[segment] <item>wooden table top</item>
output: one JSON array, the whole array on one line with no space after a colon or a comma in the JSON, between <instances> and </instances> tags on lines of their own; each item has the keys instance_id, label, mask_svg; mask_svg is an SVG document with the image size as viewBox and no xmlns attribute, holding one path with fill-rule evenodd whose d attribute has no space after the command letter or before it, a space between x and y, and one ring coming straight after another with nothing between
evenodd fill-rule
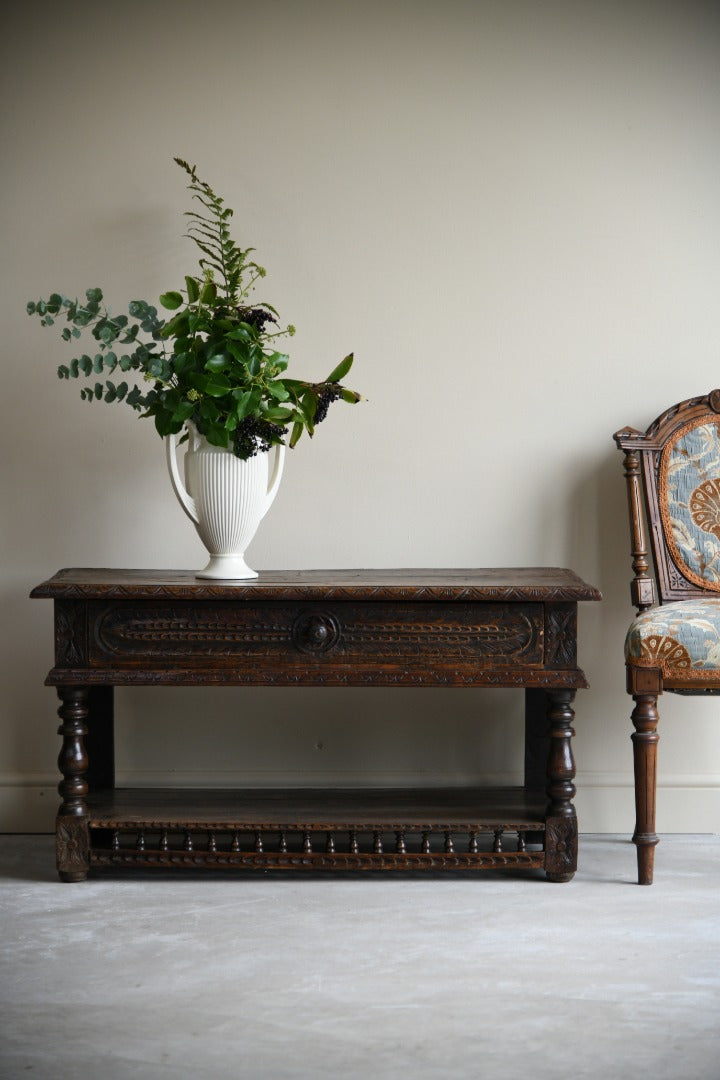
<instances>
[{"instance_id":1,"label":"wooden table top","mask_svg":"<svg viewBox=\"0 0 720 1080\"><path fill-rule=\"evenodd\" d=\"M446 601L596 601L602 598L599 590L585 582L570 569L551 567L522 568L418 569L363 569L262 571L256 579L239 581L201 580L190 570L153 570L70 568L61 570L31 591L31 598L66 599L130 599L301 600Z\"/></svg>"}]
</instances>

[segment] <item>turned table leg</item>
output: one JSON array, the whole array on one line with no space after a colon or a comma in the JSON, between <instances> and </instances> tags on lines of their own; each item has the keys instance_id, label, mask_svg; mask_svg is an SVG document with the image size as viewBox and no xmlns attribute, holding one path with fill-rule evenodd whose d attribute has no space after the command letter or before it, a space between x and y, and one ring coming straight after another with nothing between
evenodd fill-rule
<instances>
[{"instance_id":1,"label":"turned table leg","mask_svg":"<svg viewBox=\"0 0 720 1080\"><path fill-rule=\"evenodd\" d=\"M577 867L578 835L576 813L572 800L576 792L574 783L575 767L571 743L574 732L572 725L574 714L571 704L575 696L575 691L571 689L547 690L549 734L549 749L547 767L547 792L549 803L546 814L545 855L545 867L547 880L554 882L566 882L571 880Z\"/></svg>"},{"instance_id":2,"label":"turned table leg","mask_svg":"<svg viewBox=\"0 0 720 1080\"><path fill-rule=\"evenodd\" d=\"M632 734L634 762L636 819L633 841L637 845L638 883L642 885L650 885L653 881L655 847L659 839L655 831L657 754L658 732L657 693L638 693L633 695L635 706L632 713L632 720L635 730Z\"/></svg>"},{"instance_id":3,"label":"turned table leg","mask_svg":"<svg viewBox=\"0 0 720 1080\"><path fill-rule=\"evenodd\" d=\"M88 808L85 799L88 789L87 777L88 761L84 740L87 730L89 689L80 687L60 687L57 692L62 704L58 710L61 723L57 732L64 738L58 758L58 765L63 778L57 788L62 799L56 821L56 843L57 867L60 879L66 882L84 881L87 877L89 866L89 843Z\"/></svg>"}]
</instances>

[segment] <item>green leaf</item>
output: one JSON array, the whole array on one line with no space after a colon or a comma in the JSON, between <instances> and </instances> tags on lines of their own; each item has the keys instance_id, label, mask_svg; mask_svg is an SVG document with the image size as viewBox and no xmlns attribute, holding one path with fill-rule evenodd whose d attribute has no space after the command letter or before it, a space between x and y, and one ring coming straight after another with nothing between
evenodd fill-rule
<instances>
[{"instance_id":1,"label":"green leaf","mask_svg":"<svg viewBox=\"0 0 720 1080\"><path fill-rule=\"evenodd\" d=\"M155 414L154 419L155 426L158 433L162 438L172 433L175 426L171 415L163 410Z\"/></svg>"},{"instance_id":2,"label":"green leaf","mask_svg":"<svg viewBox=\"0 0 720 1080\"><path fill-rule=\"evenodd\" d=\"M86 291L86 297L89 302L94 304L98 304L103 298L103 294L101 288L91 288Z\"/></svg>"},{"instance_id":3,"label":"green leaf","mask_svg":"<svg viewBox=\"0 0 720 1080\"><path fill-rule=\"evenodd\" d=\"M247 369L248 363L247 350L238 343L232 341L226 340L225 345L227 351L243 368Z\"/></svg>"},{"instance_id":4,"label":"green leaf","mask_svg":"<svg viewBox=\"0 0 720 1080\"><path fill-rule=\"evenodd\" d=\"M186 401L181 401L174 410L172 416L173 421L183 423L192 416L196 405L192 402Z\"/></svg>"},{"instance_id":5,"label":"green leaf","mask_svg":"<svg viewBox=\"0 0 720 1080\"><path fill-rule=\"evenodd\" d=\"M103 384L97 381L94 388L94 395L97 400L101 400L103 393Z\"/></svg>"},{"instance_id":6,"label":"green leaf","mask_svg":"<svg viewBox=\"0 0 720 1080\"><path fill-rule=\"evenodd\" d=\"M161 330L161 337L165 339L170 337L187 336L188 331L189 315L188 310L183 310L167 322Z\"/></svg>"},{"instance_id":7,"label":"green leaf","mask_svg":"<svg viewBox=\"0 0 720 1080\"><path fill-rule=\"evenodd\" d=\"M180 307L183 303L183 298L181 293L176 291L171 291L162 294L159 298L159 301L163 307L169 310L174 310Z\"/></svg>"},{"instance_id":8,"label":"green leaf","mask_svg":"<svg viewBox=\"0 0 720 1080\"><path fill-rule=\"evenodd\" d=\"M79 375L79 363L78 359L73 359L70 364L70 374L72 378L77 378Z\"/></svg>"},{"instance_id":9,"label":"green leaf","mask_svg":"<svg viewBox=\"0 0 720 1080\"><path fill-rule=\"evenodd\" d=\"M204 433L207 439L212 445L216 445L225 448L229 447L229 431L219 424L205 424Z\"/></svg>"},{"instance_id":10,"label":"green leaf","mask_svg":"<svg viewBox=\"0 0 720 1080\"><path fill-rule=\"evenodd\" d=\"M312 433L312 425L317 410L318 398L314 391L309 389L302 395L302 403L303 411L307 418L309 432Z\"/></svg>"},{"instance_id":11,"label":"green leaf","mask_svg":"<svg viewBox=\"0 0 720 1080\"><path fill-rule=\"evenodd\" d=\"M362 399L360 394L348 389L343 388L341 392L342 400L350 404L358 404Z\"/></svg>"},{"instance_id":12,"label":"green leaf","mask_svg":"<svg viewBox=\"0 0 720 1080\"><path fill-rule=\"evenodd\" d=\"M282 382L278 380L267 382L267 392L276 400L281 401L285 401L289 399L290 395Z\"/></svg>"},{"instance_id":13,"label":"green leaf","mask_svg":"<svg viewBox=\"0 0 720 1080\"><path fill-rule=\"evenodd\" d=\"M226 371L230 366L230 362L227 356L221 353L211 357L205 364L204 367L206 371L217 372Z\"/></svg>"},{"instance_id":14,"label":"green leaf","mask_svg":"<svg viewBox=\"0 0 720 1080\"><path fill-rule=\"evenodd\" d=\"M233 391L233 396L237 398L236 414L239 420L246 416L254 414L259 408L263 390L259 387L255 387L250 390L242 392L237 390Z\"/></svg>"},{"instance_id":15,"label":"green leaf","mask_svg":"<svg viewBox=\"0 0 720 1080\"><path fill-rule=\"evenodd\" d=\"M295 415L293 410L280 407L269 407L264 410L264 416L268 419L275 422L282 422L290 420Z\"/></svg>"},{"instance_id":16,"label":"green leaf","mask_svg":"<svg viewBox=\"0 0 720 1080\"><path fill-rule=\"evenodd\" d=\"M247 415L249 403L252 393L253 392L249 390L242 392L238 390L234 390L233 395L237 400L236 408L235 412L238 419L242 419Z\"/></svg>"},{"instance_id":17,"label":"green leaf","mask_svg":"<svg viewBox=\"0 0 720 1080\"><path fill-rule=\"evenodd\" d=\"M267 360L268 364L274 366L277 370L282 371L286 370L289 362L289 358L287 354L283 354L278 352L274 352L267 355Z\"/></svg>"},{"instance_id":18,"label":"green leaf","mask_svg":"<svg viewBox=\"0 0 720 1080\"><path fill-rule=\"evenodd\" d=\"M238 328L227 335L229 339L246 342L254 339L255 335L253 335L251 326L245 323L241 323Z\"/></svg>"},{"instance_id":19,"label":"green leaf","mask_svg":"<svg viewBox=\"0 0 720 1080\"><path fill-rule=\"evenodd\" d=\"M212 397L222 397L230 391L231 385L228 379L221 373L212 373L207 376L197 374L193 380L196 384L198 390Z\"/></svg>"},{"instance_id":20,"label":"green leaf","mask_svg":"<svg viewBox=\"0 0 720 1080\"><path fill-rule=\"evenodd\" d=\"M91 357L84 353L79 360L79 366L85 376L90 375L93 369L93 363Z\"/></svg>"},{"instance_id":21,"label":"green leaf","mask_svg":"<svg viewBox=\"0 0 720 1080\"><path fill-rule=\"evenodd\" d=\"M204 305L210 305L215 302L217 295L217 287L214 282L209 281L204 284L199 296L200 303Z\"/></svg>"},{"instance_id":22,"label":"green leaf","mask_svg":"<svg viewBox=\"0 0 720 1080\"><path fill-rule=\"evenodd\" d=\"M62 331L61 336L64 341L69 341L71 338L71 332L69 328L65 327Z\"/></svg>"},{"instance_id":23,"label":"green leaf","mask_svg":"<svg viewBox=\"0 0 720 1080\"><path fill-rule=\"evenodd\" d=\"M30 315L34 314L36 311L36 303L31 301L27 303L26 308L27 314Z\"/></svg>"},{"instance_id":24,"label":"green leaf","mask_svg":"<svg viewBox=\"0 0 720 1080\"><path fill-rule=\"evenodd\" d=\"M290 448L294 448L303 432L304 426L301 421L296 421L293 426L289 442Z\"/></svg>"},{"instance_id":25,"label":"green leaf","mask_svg":"<svg viewBox=\"0 0 720 1080\"><path fill-rule=\"evenodd\" d=\"M94 373L98 374L104 371L104 360L103 355L99 353L95 355L93 362L93 369Z\"/></svg>"},{"instance_id":26,"label":"green leaf","mask_svg":"<svg viewBox=\"0 0 720 1080\"><path fill-rule=\"evenodd\" d=\"M69 368L65 365L60 365L57 370L58 378L63 379L69 379L70 375Z\"/></svg>"},{"instance_id":27,"label":"green leaf","mask_svg":"<svg viewBox=\"0 0 720 1080\"><path fill-rule=\"evenodd\" d=\"M340 362L327 378L326 382L338 382L348 373L352 366L354 355L351 353Z\"/></svg>"},{"instance_id":28,"label":"green leaf","mask_svg":"<svg viewBox=\"0 0 720 1080\"><path fill-rule=\"evenodd\" d=\"M199 408L200 416L212 423L218 420L220 413L219 408L211 398L203 398L199 404Z\"/></svg>"},{"instance_id":29,"label":"green leaf","mask_svg":"<svg viewBox=\"0 0 720 1080\"><path fill-rule=\"evenodd\" d=\"M186 287L188 300L189 303L194 303L198 300L200 292L198 282L193 278L189 276L185 276Z\"/></svg>"}]
</instances>

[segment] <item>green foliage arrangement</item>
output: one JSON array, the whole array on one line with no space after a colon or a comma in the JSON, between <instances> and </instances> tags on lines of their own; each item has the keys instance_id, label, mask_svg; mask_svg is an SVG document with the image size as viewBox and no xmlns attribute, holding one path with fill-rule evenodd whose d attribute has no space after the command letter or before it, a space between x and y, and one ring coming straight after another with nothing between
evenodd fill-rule
<instances>
[{"instance_id":1,"label":"green foliage arrangement","mask_svg":"<svg viewBox=\"0 0 720 1080\"><path fill-rule=\"evenodd\" d=\"M87 289L84 301L57 294L27 304L27 314L38 316L43 326L53 326L57 317L65 316L61 337L68 342L88 331L96 342L94 355L83 354L57 368L60 379L95 378L94 385L82 387L81 396L86 401L125 402L144 417L152 417L160 436L178 433L191 421L211 444L230 449L243 460L287 440L293 448L305 429L311 437L335 399L356 404L362 396L341 384L354 362L351 353L320 384L286 377L289 356L275 348L279 337L295 334L294 326L278 329L278 313L268 302L253 303L249 295L266 271L252 259L253 248L239 248L231 236L228 224L233 212L207 183L197 177L196 167L177 157L175 162L190 176L187 186L199 208L185 212L189 220L187 235L200 249L199 274L185 277L185 290L166 292L158 298L161 306L174 314L167 321L159 317L157 308L144 300L131 301L127 315L111 315L100 288ZM142 376L141 385L133 382L133 372ZM128 376L128 380L116 378L118 372Z\"/></svg>"}]
</instances>

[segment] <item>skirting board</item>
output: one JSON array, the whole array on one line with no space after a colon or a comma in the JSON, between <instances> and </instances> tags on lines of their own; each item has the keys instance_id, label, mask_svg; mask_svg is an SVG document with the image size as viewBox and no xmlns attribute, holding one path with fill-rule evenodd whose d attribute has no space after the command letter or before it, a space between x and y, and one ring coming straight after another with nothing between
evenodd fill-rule
<instances>
[{"instance_id":1,"label":"skirting board","mask_svg":"<svg viewBox=\"0 0 720 1080\"><path fill-rule=\"evenodd\" d=\"M352 775L292 773L287 774L187 773L174 773L160 776L151 773L119 775L118 786L154 786L158 785L256 788L270 786L290 787L343 785L360 787L409 786L451 786L459 781L457 776L402 774ZM657 832L662 833L720 833L720 774L694 774L660 776L658 784ZM581 831L589 833L631 833L634 825L633 775L580 772L575 780L578 791L575 801ZM33 775L20 777L0 774L0 833L47 833L54 831L54 819L59 800L55 777ZM486 787L520 783L520 777L506 773L461 780Z\"/></svg>"}]
</instances>

